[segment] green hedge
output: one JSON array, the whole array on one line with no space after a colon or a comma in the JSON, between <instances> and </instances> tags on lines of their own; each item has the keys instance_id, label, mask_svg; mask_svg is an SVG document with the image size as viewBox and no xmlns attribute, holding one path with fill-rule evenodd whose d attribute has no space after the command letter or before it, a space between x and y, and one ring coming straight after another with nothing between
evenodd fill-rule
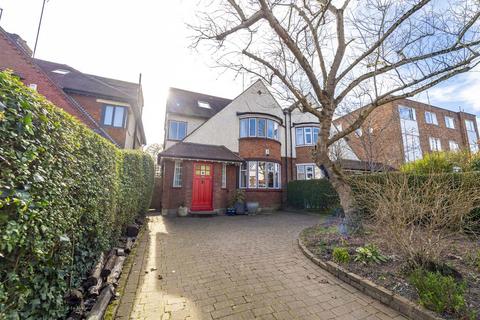
<instances>
[{"instance_id":1,"label":"green hedge","mask_svg":"<svg viewBox=\"0 0 480 320\"><path fill-rule=\"evenodd\" d=\"M149 205L153 186L153 162L150 156L137 151L121 151L112 144L86 127L74 118L26 87L8 72L0 72L0 124L0 319L54 319L63 318L69 310L62 297L69 288L78 286L91 268L100 252L109 249L127 224L133 221L136 215L146 211Z\"/></svg>"},{"instance_id":2,"label":"green hedge","mask_svg":"<svg viewBox=\"0 0 480 320\"><path fill-rule=\"evenodd\" d=\"M314 209L323 210L340 206L338 195L327 179L320 179L318 180L299 180L289 182L287 188L288 200L288 204L293 207L303 209ZM428 176L428 174L417 174L396 172L394 173L383 173L351 176L348 178L353 190L354 196L360 209L367 214L369 210L367 206L369 197L367 191L362 189L362 182L376 182L380 184L387 178L391 179L397 176L399 177L407 175L409 185L422 184ZM469 185L480 188L480 172L474 170L473 172L457 173L447 173L435 174L438 179L442 179L451 184L450 188L455 188L461 183L465 185ZM476 220L480 220L480 208L476 208L471 214Z\"/></svg>"},{"instance_id":3,"label":"green hedge","mask_svg":"<svg viewBox=\"0 0 480 320\"><path fill-rule=\"evenodd\" d=\"M339 206L339 199L336 192L328 180L324 179L320 179L316 180L298 180L289 182L287 189L288 204L294 208L305 209L313 209L322 211Z\"/></svg>"}]
</instances>

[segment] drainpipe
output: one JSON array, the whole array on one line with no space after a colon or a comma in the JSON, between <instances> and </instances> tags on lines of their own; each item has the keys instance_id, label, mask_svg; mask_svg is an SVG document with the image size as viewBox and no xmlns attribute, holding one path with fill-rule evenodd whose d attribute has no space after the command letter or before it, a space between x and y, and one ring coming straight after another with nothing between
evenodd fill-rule
<instances>
[{"instance_id":1,"label":"drainpipe","mask_svg":"<svg viewBox=\"0 0 480 320\"><path fill-rule=\"evenodd\" d=\"M287 114L288 110L286 109L284 110L283 110L285 122L285 166L286 180L287 184L289 180L288 177L288 143L287 132L289 132L289 130L287 122Z\"/></svg>"},{"instance_id":2,"label":"drainpipe","mask_svg":"<svg viewBox=\"0 0 480 320\"><path fill-rule=\"evenodd\" d=\"M293 148L292 131L291 113L291 111L289 108L289 121L290 139L290 158L292 162L293 160ZM290 174L293 180L293 166L294 165L290 166L291 174Z\"/></svg>"}]
</instances>

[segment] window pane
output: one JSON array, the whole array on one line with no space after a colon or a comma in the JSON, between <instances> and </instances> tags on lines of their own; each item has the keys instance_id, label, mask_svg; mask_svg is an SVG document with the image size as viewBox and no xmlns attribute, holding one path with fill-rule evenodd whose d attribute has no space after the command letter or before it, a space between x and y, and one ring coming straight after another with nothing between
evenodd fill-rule
<instances>
[{"instance_id":1,"label":"window pane","mask_svg":"<svg viewBox=\"0 0 480 320\"><path fill-rule=\"evenodd\" d=\"M112 125L113 117L113 109L115 109L111 106L105 106L104 117L103 125Z\"/></svg>"},{"instance_id":2,"label":"window pane","mask_svg":"<svg viewBox=\"0 0 480 320\"><path fill-rule=\"evenodd\" d=\"M298 165L297 168L297 180L305 180L305 166L302 165Z\"/></svg>"},{"instance_id":3,"label":"window pane","mask_svg":"<svg viewBox=\"0 0 480 320\"><path fill-rule=\"evenodd\" d=\"M251 188L256 188L257 186L257 162L253 161L247 163L249 163L249 183L248 187Z\"/></svg>"},{"instance_id":4,"label":"window pane","mask_svg":"<svg viewBox=\"0 0 480 320\"><path fill-rule=\"evenodd\" d=\"M305 140L305 144L312 144L312 128L304 128L304 134Z\"/></svg>"},{"instance_id":5,"label":"window pane","mask_svg":"<svg viewBox=\"0 0 480 320\"><path fill-rule=\"evenodd\" d=\"M475 131L473 121L467 120L465 120L466 128L467 131Z\"/></svg>"},{"instance_id":6,"label":"window pane","mask_svg":"<svg viewBox=\"0 0 480 320\"><path fill-rule=\"evenodd\" d=\"M445 119L446 127L448 128L452 128L452 130L455 126L454 125L454 119L451 117L446 116Z\"/></svg>"},{"instance_id":7,"label":"window pane","mask_svg":"<svg viewBox=\"0 0 480 320\"><path fill-rule=\"evenodd\" d=\"M177 140L178 123L174 121L170 121L169 124L169 139Z\"/></svg>"},{"instance_id":8,"label":"window pane","mask_svg":"<svg viewBox=\"0 0 480 320\"><path fill-rule=\"evenodd\" d=\"M275 179L274 175L275 169L275 164L273 163L269 163L267 164L268 170L268 188L274 188L275 186Z\"/></svg>"},{"instance_id":9,"label":"window pane","mask_svg":"<svg viewBox=\"0 0 480 320\"><path fill-rule=\"evenodd\" d=\"M277 122L273 122L274 124L274 139L280 140L279 139L279 126Z\"/></svg>"},{"instance_id":10,"label":"window pane","mask_svg":"<svg viewBox=\"0 0 480 320\"><path fill-rule=\"evenodd\" d=\"M268 120L267 123L267 134L268 138L269 138L273 139L274 137L274 121L270 120Z\"/></svg>"},{"instance_id":11,"label":"window pane","mask_svg":"<svg viewBox=\"0 0 480 320\"><path fill-rule=\"evenodd\" d=\"M303 128L297 128L296 131L296 145L303 145L304 143L303 132Z\"/></svg>"},{"instance_id":12,"label":"window pane","mask_svg":"<svg viewBox=\"0 0 480 320\"><path fill-rule=\"evenodd\" d=\"M266 135L266 120L264 119L258 119L258 134L257 136L261 137L265 137Z\"/></svg>"},{"instance_id":13,"label":"window pane","mask_svg":"<svg viewBox=\"0 0 480 320\"><path fill-rule=\"evenodd\" d=\"M408 107L400 106L399 108L400 118L406 120L415 120L413 109Z\"/></svg>"},{"instance_id":14,"label":"window pane","mask_svg":"<svg viewBox=\"0 0 480 320\"><path fill-rule=\"evenodd\" d=\"M256 119L254 118L250 118L249 121L249 136L251 137L255 137L256 135Z\"/></svg>"},{"instance_id":15,"label":"window pane","mask_svg":"<svg viewBox=\"0 0 480 320\"><path fill-rule=\"evenodd\" d=\"M266 163L264 162L258 162L258 188L264 188L267 186L266 179Z\"/></svg>"},{"instance_id":16,"label":"window pane","mask_svg":"<svg viewBox=\"0 0 480 320\"><path fill-rule=\"evenodd\" d=\"M123 107L115 107L114 117L114 121L113 126L116 127L123 127L124 121L123 123L125 108Z\"/></svg>"},{"instance_id":17,"label":"window pane","mask_svg":"<svg viewBox=\"0 0 480 320\"><path fill-rule=\"evenodd\" d=\"M275 183L274 181L275 188L280 188L281 183L280 172L280 168L281 168L279 164L275 164Z\"/></svg>"},{"instance_id":18,"label":"window pane","mask_svg":"<svg viewBox=\"0 0 480 320\"><path fill-rule=\"evenodd\" d=\"M186 134L186 122L179 122L178 125L178 139L181 140L185 138Z\"/></svg>"},{"instance_id":19,"label":"window pane","mask_svg":"<svg viewBox=\"0 0 480 320\"><path fill-rule=\"evenodd\" d=\"M240 168L240 180L239 178L240 184L240 188L246 188L247 186L247 164L243 162Z\"/></svg>"},{"instance_id":20,"label":"window pane","mask_svg":"<svg viewBox=\"0 0 480 320\"><path fill-rule=\"evenodd\" d=\"M247 137L248 133L248 119L241 119L240 122L240 137Z\"/></svg>"},{"instance_id":21,"label":"window pane","mask_svg":"<svg viewBox=\"0 0 480 320\"><path fill-rule=\"evenodd\" d=\"M313 144L317 144L318 140L319 128L313 128Z\"/></svg>"},{"instance_id":22,"label":"window pane","mask_svg":"<svg viewBox=\"0 0 480 320\"><path fill-rule=\"evenodd\" d=\"M306 180L310 180L314 178L314 167L310 165L306 166L305 165L305 170Z\"/></svg>"},{"instance_id":23,"label":"window pane","mask_svg":"<svg viewBox=\"0 0 480 320\"><path fill-rule=\"evenodd\" d=\"M449 149L452 151L458 151L459 149L459 148L458 144L454 141L449 141Z\"/></svg>"},{"instance_id":24,"label":"window pane","mask_svg":"<svg viewBox=\"0 0 480 320\"><path fill-rule=\"evenodd\" d=\"M224 164L226 163L222 164L222 188L226 188L226 164Z\"/></svg>"},{"instance_id":25,"label":"window pane","mask_svg":"<svg viewBox=\"0 0 480 320\"><path fill-rule=\"evenodd\" d=\"M176 187L181 187L182 175L182 164L180 161L176 161L175 163L174 172L173 186Z\"/></svg>"},{"instance_id":26,"label":"window pane","mask_svg":"<svg viewBox=\"0 0 480 320\"><path fill-rule=\"evenodd\" d=\"M315 179L321 179L323 177L323 173L322 171L319 167L315 166Z\"/></svg>"}]
</instances>

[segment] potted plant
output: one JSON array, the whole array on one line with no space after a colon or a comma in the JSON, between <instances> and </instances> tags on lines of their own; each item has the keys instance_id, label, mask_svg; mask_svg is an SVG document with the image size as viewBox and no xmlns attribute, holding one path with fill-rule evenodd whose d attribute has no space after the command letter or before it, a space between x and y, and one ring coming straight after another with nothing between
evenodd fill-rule
<instances>
[{"instance_id":1,"label":"potted plant","mask_svg":"<svg viewBox=\"0 0 480 320\"><path fill-rule=\"evenodd\" d=\"M247 210L248 214L256 214L259 207L259 202L250 201L246 203Z\"/></svg>"},{"instance_id":2,"label":"potted plant","mask_svg":"<svg viewBox=\"0 0 480 320\"><path fill-rule=\"evenodd\" d=\"M177 210L177 215L180 217L184 217L188 215L188 208L183 204L185 203L181 203Z\"/></svg>"},{"instance_id":3,"label":"potted plant","mask_svg":"<svg viewBox=\"0 0 480 320\"><path fill-rule=\"evenodd\" d=\"M237 214L245 214L245 194L244 190L236 190L234 197L234 205L236 213Z\"/></svg>"},{"instance_id":4,"label":"potted plant","mask_svg":"<svg viewBox=\"0 0 480 320\"><path fill-rule=\"evenodd\" d=\"M236 214L236 210L235 206L236 198L235 196L228 202L226 211L226 215L231 216L235 215Z\"/></svg>"}]
</instances>

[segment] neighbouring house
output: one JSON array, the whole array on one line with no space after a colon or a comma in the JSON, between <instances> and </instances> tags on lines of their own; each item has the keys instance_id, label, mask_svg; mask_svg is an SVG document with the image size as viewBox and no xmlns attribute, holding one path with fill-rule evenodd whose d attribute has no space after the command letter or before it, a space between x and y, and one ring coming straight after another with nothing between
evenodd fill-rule
<instances>
[{"instance_id":1,"label":"neighbouring house","mask_svg":"<svg viewBox=\"0 0 480 320\"><path fill-rule=\"evenodd\" d=\"M159 154L158 159L162 167L162 214L175 213L179 206L187 206L191 212L224 212L238 188L245 191L246 201L258 202L261 210L269 211L281 207L286 199L286 186L289 181L324 178L324 171L313 162L312 152L318 140L319 120L311 114L302 112L294 105L283 110L263 82L258 80L233 100L177 89L171 87L166 105L165 122L164 151ZM450 151L468 147L473 153L478 150L477 141L478 137L475 116L462 112L455 112L408 100L401 101L378 108L360 130L340 141L333 146L331 155L344 170L352 174L393 170L406 161L411 161L419 157L416 153L440 150L445 143ZM336 119L332 128L332 133L346 127L353 113ZM369 136L369 140L360 145L360 138ZM411 142L418 146L415 152L410 149Z\"/></svg>"},{"instance_id":2,"label":"neighbouring house","mask_svg":"<svg viewBox=\"0 0 480 320\"><path fill-rule=\"evenodd\" d=\"M375 161L397 168L403 163L420 159L427 153L438 151L456 151L462 149L467 149L474 153L478 151L478 130L475 115L463 112L457 112L406 99L403 99L380 106L372 112L360 128L348 136L348 144L358 157L365 162ZM335 120L335 124L339 127L346 127L352 122L354 117L358 114L359 109Z\"/></svg>"},{"instance_id":3,"label":"neighbouring house","mask_svg":"<svg viewBox=\"0 0 480 320\"><path fill-rule=\"evenodd\" d=\"M0 27L0 70L10 69L16 75L28 86L43 95L54 104L77 118L90 128L121 148L130 149L141 148L146 142L142 121L143 98L141 85L137 83L126 82L82 73L70 66L32 58L32 52L26 43L20 36L7 32Z\"/></svg>"}]
</instances>

